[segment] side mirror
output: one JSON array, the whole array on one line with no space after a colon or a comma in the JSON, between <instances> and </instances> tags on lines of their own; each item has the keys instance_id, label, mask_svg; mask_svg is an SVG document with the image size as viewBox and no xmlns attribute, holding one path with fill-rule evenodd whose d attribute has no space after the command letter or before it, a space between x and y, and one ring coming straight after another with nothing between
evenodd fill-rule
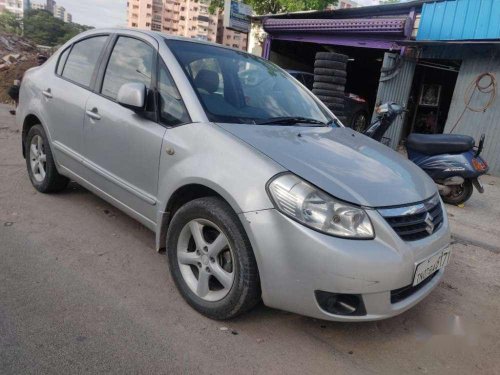
<instances>
[{"instance_id":1,"label":"side mirror","mask_svg":"<svg viewBox=\"0 0 500 375\"><path fill-rule=\"evenodd\" d=\"M142 83L133 82L129 83L126 83L121 86L118 92L117 98L117 102L124 107L125 107L137 112L143 111L145 107L146 95L146 86Z\"/></svg>"}]
</instances>

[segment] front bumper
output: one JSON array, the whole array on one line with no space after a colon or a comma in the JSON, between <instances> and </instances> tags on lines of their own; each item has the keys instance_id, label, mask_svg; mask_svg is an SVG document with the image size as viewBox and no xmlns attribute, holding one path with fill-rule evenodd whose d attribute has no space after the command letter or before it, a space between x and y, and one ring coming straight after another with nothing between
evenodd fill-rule
<instances>
[{"instance_id":1,"label":"front bumper","mask_svg":"<svg viewBox=\"0 0 500 375\"><path fill-rule=\"evenodd\" d=\"M367 210L375 229L376 238L372 240L351 240L334 237L314 231L286 217L274 209L241 213L240 218L252 243L260 273L263 301L267 306L321 319L341 321L363 321L384 319L399 314L415 305L432 291L440 282L444 271L440 270L427 284L400 302L391 303L391 291L411 285L417 264L448 246L450 242L450 232L446 215L440 228L433 235L418 241L406 242L399 238L382 216L375 210ZM332 293L353 294L361 295L367 313L362 316L335 315L322 310L316 300L315 294L318 290Z\"/></svg>"}]
</instances>

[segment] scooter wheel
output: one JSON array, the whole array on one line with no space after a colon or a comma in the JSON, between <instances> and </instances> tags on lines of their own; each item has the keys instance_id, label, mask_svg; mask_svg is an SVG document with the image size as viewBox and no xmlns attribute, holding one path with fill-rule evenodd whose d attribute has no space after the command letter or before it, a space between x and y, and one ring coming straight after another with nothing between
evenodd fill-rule
<instances>
[{"instance_id":1,"label":"scooter wheel","mask_svg":"<svg viewBox=\"0 0 500 375\"><path fill-rule=\"evenodd\" d=\"M469 200L473 192L473 185L471 180L468 179L461 185L452 186L452 191L449 195L441 197L445 203L455 205L459 205L464 203Z\"/></svg>"}]
</instances>

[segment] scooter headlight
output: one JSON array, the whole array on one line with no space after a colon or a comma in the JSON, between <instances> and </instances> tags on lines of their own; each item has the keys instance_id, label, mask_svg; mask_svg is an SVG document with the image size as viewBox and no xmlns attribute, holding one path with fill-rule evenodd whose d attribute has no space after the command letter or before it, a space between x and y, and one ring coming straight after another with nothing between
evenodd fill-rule
<instances>
[{"instance_id":1,"label":"scooter headlight","mask_svg":"<svg viewBox=\"0 0 500 375\"><path fill-rule=\"evenodd\" d=\"M277 208L280 212L304 225L323 233L339 237L357 239L370 239L374 238L374 229L368 216L362 208L340 201L334 198L296 176L292 174L282 174L270 181L268 188L271 198Z\"/></svg>"}]
</instances>

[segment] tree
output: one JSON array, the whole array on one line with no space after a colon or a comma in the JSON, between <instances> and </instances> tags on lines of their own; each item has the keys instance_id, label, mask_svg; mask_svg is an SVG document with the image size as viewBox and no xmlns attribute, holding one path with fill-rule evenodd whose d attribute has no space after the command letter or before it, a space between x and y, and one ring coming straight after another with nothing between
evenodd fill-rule
<instances>
[{"instance_id":1,"label":"tree","mask_svg":"<svg viewBox=\"0 0 500 375\"><path fill-rule=\"evenodd\" d=\"M91 28L91 27L86 26L73 23L67 23L53 16L49 11L43 10L31 10L26 12L24 18L24 36L34 41L35 43L50 46L54 46L62 44L74 36Z\"/></svg>"},{"instance_id":2,"label":"tree","mask_svg":"<svg viewBox=\"0 0 500 375\"><path fill-rule=\"evenodd\" d=\"M1 15L0 13L0 30L9 33L16 34L20 35L22 32L22 25L20 19L13 13L5 10Z\"/></svg>"},{"instance_id":3,"label":"tree","mask_svg":"<svg viewBox=\"0 0 500 375\"><path fill-rule=\"evenodd\" d=\"M246 0L244 2L252 7L255 13L259 15L268 14L273 14L285 12L290 12L312 10L323 10L329 5L334 5L339 1L335 0ZM215 13L216 9L224 9L224 0L212 0L209 9L212 14Z\"/></svg>"}]
</instances>

